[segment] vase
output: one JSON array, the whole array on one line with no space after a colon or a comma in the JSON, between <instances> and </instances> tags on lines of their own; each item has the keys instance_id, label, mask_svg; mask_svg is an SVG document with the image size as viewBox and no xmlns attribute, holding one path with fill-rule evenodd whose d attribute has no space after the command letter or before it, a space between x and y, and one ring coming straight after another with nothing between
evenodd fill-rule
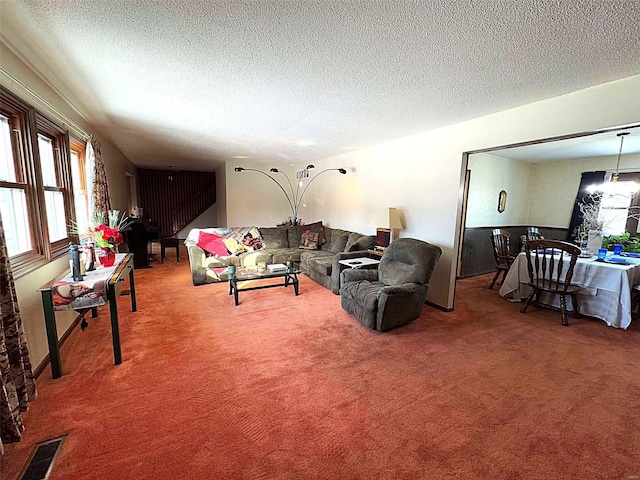
<instances>
[{"instance_id":1,"label":"vase","mask_svg":"<svg viewBox=\"0 0 640 480\"><path fill-rule=\"evenodd\" d=\"M602 247L603 237L603 232L598 230L591 230L588 232L587 249L591 255L596 255L599 249Z\"/></svg>"},{"instance_id":2,"label":"vase","mask_svg":"<svg viewBox=\"0 0 640 480\"><path fill-rule=\"evenodd\" d=\"M98 255L98 259L100 263L103 267L109 267L113 265L115 261L115 252L112 248L108 247L101 247Z\"/></svg>"}]
</instances>

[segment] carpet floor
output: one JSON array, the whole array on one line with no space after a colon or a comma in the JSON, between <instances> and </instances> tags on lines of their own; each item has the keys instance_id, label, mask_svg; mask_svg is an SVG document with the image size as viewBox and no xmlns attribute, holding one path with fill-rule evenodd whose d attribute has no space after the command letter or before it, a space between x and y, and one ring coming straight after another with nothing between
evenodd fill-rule
<instances>
[{"instance_id":1,"label":"carpet floor","mask_svg":"<svg viewBox=\"0 0 640 480\"><path fill-rule=\"evenodd\" d=\"M298 298L289 287L240 293L240 306L234 307L226 283L193 287L187 262L176 264L171 257L161 264L135 272L139 312L131 313L128 296L118 298L124 364L114 367L107 308L83 332L76 328L61 349L64 377L52 381L48 367L37 381L39 397L23 416L26 428L22 442L6 445L0 460L1 479L17 479L36 442L67 434L50 480L99 479L627 479L640 478L640 330L636 321L627 331L610 328L604 322L590 318L570 319L570 327L561 327L559 312L531 307L528 314L487 288L491 275L458 281L455 312L446 313L426 305L420 318L409 325L384 334L370 331L341 309L339 297L302 275Z\"/></svg>"}]
</instances>

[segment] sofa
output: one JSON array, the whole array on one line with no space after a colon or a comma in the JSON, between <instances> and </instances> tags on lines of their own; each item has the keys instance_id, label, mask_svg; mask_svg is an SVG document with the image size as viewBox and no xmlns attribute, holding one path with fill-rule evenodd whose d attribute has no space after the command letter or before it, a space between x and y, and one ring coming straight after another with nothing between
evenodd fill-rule
<instances>
[{"instance_id":1,"label":"sofa","mask_svg":"<svg viewBox=\"0 0 640 480\"><path fill-rule=\"evenodd\" d=\"M283 263L290 259L295 263L304 274L330 290L335 294L339 294L340 284L340 273L345 267L338 262L342 260L366 256L366 251L374 247L375 236L324 226L320 221L306 226L248 227L192 229L189 233L185 242L188 252L193 285L202 285L228 280L227 266L232 265L245 268L255 267L260 261L268 264ZM317 239L317 245L304 240L312 230L314 234L310 236ZM211 246L201 239L209 234L212 239ZM235 241L244 243L239 250L235 248Z\"/></svg>"}]
</instances>

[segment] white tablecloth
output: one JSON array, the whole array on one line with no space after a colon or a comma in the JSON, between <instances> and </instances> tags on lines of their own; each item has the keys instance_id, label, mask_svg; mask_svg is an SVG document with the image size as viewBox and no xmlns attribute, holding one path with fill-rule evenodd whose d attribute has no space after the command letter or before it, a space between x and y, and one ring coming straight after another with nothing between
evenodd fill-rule
<instances>
[{"instance_id":1,"label":"white tablecloth","mask_svg":"<svg viewBox=\"0 0 640 480\"><path fill-rule=\"evenodd\" d=\"M621 265L599 262L593 257L589 259L579 258L575 266L572 283L581 287L578 297L580 314L601 318L610 326L626 329L631 324L631 290L633 285L640 283L640 260L634 259L628 259L633 265ZM530 291L526 255L521 252L511 267L499 292L501 296L510 300L519 301L526 298ZM559 296L543 297L541 301L559 306ZM568 306L573 309L570 297L567 297Z\"/></svg>"}]
</instances>

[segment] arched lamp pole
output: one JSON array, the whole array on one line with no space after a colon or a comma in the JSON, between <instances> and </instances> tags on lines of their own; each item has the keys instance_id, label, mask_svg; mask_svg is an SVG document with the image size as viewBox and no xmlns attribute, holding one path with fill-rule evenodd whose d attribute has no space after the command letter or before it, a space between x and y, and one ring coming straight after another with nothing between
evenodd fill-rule
<instances>
[{"instance_id":1,"label":"arched lamp pole","mask_svg":"<svg viewBox=\"0 0 640 480\"><path fill-rule=\"evenodd\" d=\"M346 174L348 172L343 168L331 168L323 170L311 178L300 194L300 181L295 191L288 175L284 172L280 171L276 168L271 168L269 172L284 175L291 191L291 195L289 195L281 183L273 176L266 172L258 169L250 168L245 168L237 165L234 169L235 172L254 171L266 176L271 180L276 183L284 194L292 211L292 221L295 226L298 222L298 211L302 201L302 199L306 191L313 181L320 175L329 171L337 171L342 174ZM315 168L314 165L309 165L305 168L308 170Z\"/></svg>"}]
</instances>

